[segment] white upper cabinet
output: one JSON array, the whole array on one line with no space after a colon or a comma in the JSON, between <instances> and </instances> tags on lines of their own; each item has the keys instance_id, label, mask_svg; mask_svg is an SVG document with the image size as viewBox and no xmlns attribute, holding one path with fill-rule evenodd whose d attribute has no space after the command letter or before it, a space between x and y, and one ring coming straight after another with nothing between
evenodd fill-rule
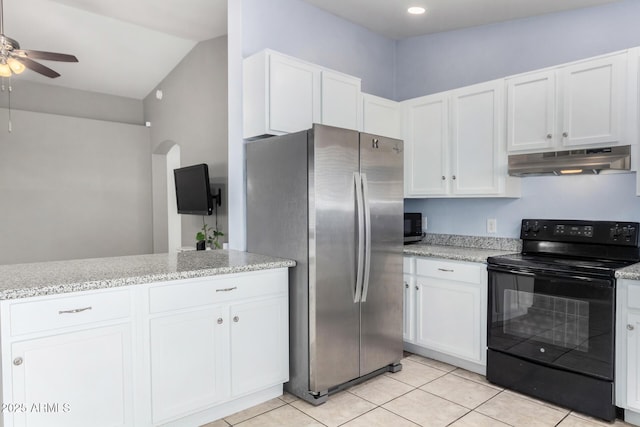
<instances>
[{"instance_id":1,"label":"white upper cabinet","mask_svg":"<svg viewBox=\"0 0 640 427\"><path fill-rule=\"evenodd\" d=\"M326 70L321 71L321 100L322 106L321 123L327 125L350 129L358 129L359 127L361 112L360 96L361 88L361 83L360 79L340 73Z\"/></svg>"},{"instance_id":2,"label":"white upper cabinet","mask_svg":"<svg viewBox=\"0 0 640 427\"><path fill-rule=\"evenodd\" d=\"M264 50L245 59L243 65L243 138L248 139L272 135L280 135L310 129L313 123L318 123L350 129L358 129L361 122L360 79L324 68L298 59L269 50Z\"/></svg>"},{"instance_id":3,"label":"white upper cabinet","mask_svg":"<svg viewBox=\"0 0 640 427\"><path fill-rule=\"evenodd\" d=\"M401 103L372 95L362 93L363 114L362 131L376 135L399 139L403 139L402 130L402 116Z\"/></svg>"},{"instance_id":4,"label":"white upper cabinet","mask_svg":"<svg viewBox=\"0 0 640 427\"><path fill-rule=\"evenodd\" d=\"M506 154L503 149L504 139L502 130L504 109L503 92L503 81L494 81L456 90L452 92L451 173L451 192L458 195L498 194L502 191L502 187L500 178L506 176Z\"/></svg>"},{"instance_id":5,"label":"white upper cabinet","mask_svg":"<svg viewBox=\"0 0 640 427\"><path fill-rule=\"evenodd\" d=\"M405 197L513 197L519 195L519 187L514 179L507 177L507 159L504 147L503 117L504 113L503 82L498 80L403 102L405 126Z\"/></svg>"},{"instance_id":6,"label":"white upper cabinet","mask_svg":"<svg viewBox=\"0 0 640 427\"><path fill-rule=\"evenodd\" d=\"M510 152L526 151L530 152L616 145L624 143L623 133L627 99L625 95L626 81L627 53L580 62L550 70L513 77L507 80L507 145Z\"/></svg>"},{"instance_id":7,"label":"white upper cabinet","mask_svg":"<svg viewBox=\"0 0 640 427\"><path fill-rule=\"evenodd\" d=\"M417 98L403 102L405 127L404 140L404 151L405 197L417 197L433 195L445 195L448 191L448 185L447 181L449 156L449 95L445 93Z\"/></svg>"}]
</instances>

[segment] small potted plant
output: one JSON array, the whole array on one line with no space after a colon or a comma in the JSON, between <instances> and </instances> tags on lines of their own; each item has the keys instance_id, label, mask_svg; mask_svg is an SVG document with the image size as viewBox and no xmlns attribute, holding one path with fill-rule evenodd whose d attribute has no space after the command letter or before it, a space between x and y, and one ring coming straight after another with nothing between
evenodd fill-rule
<instances>
[{"instance_id":1,"label":"small potted plant","mask_svg":"<svg viewBox=\"0 0 640 427\"><path fill-rule=\"evenodd\" d=\"M211 249L220 249L222 246L218 239L223 236L224 236L224 232L214 229L206 224L203 218L203 226L201 230L196 234L197 246L197 250L204 250L208 244Z\"/></svg>"}]
</instances>

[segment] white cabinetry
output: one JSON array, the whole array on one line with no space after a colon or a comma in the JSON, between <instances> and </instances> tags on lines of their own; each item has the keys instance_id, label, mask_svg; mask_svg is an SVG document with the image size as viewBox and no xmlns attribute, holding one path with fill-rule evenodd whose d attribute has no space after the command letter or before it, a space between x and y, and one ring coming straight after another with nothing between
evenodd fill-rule
<instances>
[{"instance_id":1,"label":"white cabinetry","mask_svg":"<svg viewBox=\"0 0 640 427\"><path fill-rule=\"evenodd\" d=\"M504 106L502 81L493 81L447 92L404 101L405 133L405 197L482 197L519 196L518 180L507 177L507 159L504 144L503 120Z\"/></svg>"},{"instance_id":2,"label":"white cabinetry","mask_svg":"<svg viewBox=\"0 0 640 427\"><path fill-rule=\"evenodd\" d=\"M243 137L247 139L271 135L279 135L309 129L313 123L318 123L345 128L358 129L361 115L360 90L361 84L360 79L269 50L264 50L245 59L243 65Z\"/></svg>"},{"instance_id":3,"label":"white cabinetry","mask_svg":"<svg viewBox=\"0 0 640 427\"><path fill-rule=\"evenodd\" d=\"M120 290L61 297L44 297L3 301L0 307L1 312L3 403L15 405L14 410L3 412L3 426L134 426L133 391L131 298L129 292Z\"/></svg>"},{"instance_id":4,"label":"white cabinetry","mask_svg":"<svg viewBox=\"0 0 640 427\"><path fill-rule=\"evenodd\" d=\"M625 421L640 426L640 281L624 280L618 280L616 290L616 319L615 384L616 406L620 407L625 409Z\"/></svg>"},{"instance_id":5,"label":"white cabinetry","mask_svg":"<svg viewBox=\"0 0 640 427\"><path fill-rule=\"evenodd\" d=\"M288 381L288 305L286 272L280 275L260 273L233 275L222 278L212 278L158 285L150 289L148 323L150 342L149 347L152 419L153 424L160 424L178 419L246 395Z\"/></svg>"},{"instance_id":6,"label":"white cabinetry","mask_svg":"<svg viewBox=\"0 0 640 427\"><path fill-rule=\"evenodd\" d=\"M365 132L376 135L399 139L403 139L402 128L402 115L401 104L395 101L368 94L362 94L363 110L363 123L361 129Z\"/></svg>"},{"instance_id":7,"label":"white cabinetry","mask_svg":"<svg viewBox=\"0 0 640 427\"><path fill-rule=\"evenodd\" d=\"M2 426L101 426L202 425L276 397L282 394L282 384L288 380L288 273L286 268L133 286L114 290L99 290L70 294L0 301L0 326L3 404L10 405L2 414Z\"/></svg>"},{"instance_id":8,"label":"white cabinetry","mask_svg":"<svg viewBox=\"0 0 640 427\"><path fill-rule=\"evenodd\" d=\"M486 270L483 264L434 259L417 258L413 301L414 309L413 321L415 333L413 341L405 340L405 349L416 353L484 374L486 363Z\"/></svg>"},{"instance_id":9,"label":"white cabinetry","mask_svg":"<svg viewBox=\"0 0 640 427\"><path fill-rule=\"evenodd\" d=\"M509 152L558 150L584 147L617 145L623 143L624 118L626 113L626 68L627 54L623 53L568 65L554 69L522 75L507 79L507 144Z\"/></svg>"},{"instance_id":10,"label":"white cabinetry","mask_svg":"<svg viewBox=\"0 0 640 427\"><path fill-rule=\"evenodd\" d=\"M403 278L404 295L403 300L403 338L404 342L414 343L415 339L415 280L414 273L415 259L410 257L404 257L403 264L403 269L404 273Z\"/></svg>"}]
</instances>

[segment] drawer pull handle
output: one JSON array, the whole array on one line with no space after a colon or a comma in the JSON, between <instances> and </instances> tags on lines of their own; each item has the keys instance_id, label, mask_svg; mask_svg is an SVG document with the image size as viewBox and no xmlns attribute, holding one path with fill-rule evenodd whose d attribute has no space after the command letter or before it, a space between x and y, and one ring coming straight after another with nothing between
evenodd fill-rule
<instances>
[{"instance_id":1,"label":"drawer pull handle","mask_svg":"<svg viewBox=\"0 0 640 427\"><path fill-rule=\"evenodd\" d=\"M236 287L227 288L217 289L216 288L216 292L227 292L237 289L237 285Z\"/></svg>"},{"instance_id":2,"label":"drawer pull handle","mask_svg":"<svg viewBox=\"0 0 640 427\"><path fill-rule=\"evenodd\" d=\"M455 270L451 269L438 268L439 271L446 272L455 272L453 271Z\"/></svg>"},{"instance_id":3,"label":"drawer pull handle","mask_svg":"<svg viewBox=\"0 0 640 427\"><path fill-rule=\"evenodd\" d=\"M70 314L79 313L85 311L90 310L93 308L90 306L82 308L67 310L61 310L60 309L59 314Z\"/></svg>"}]
</instances>

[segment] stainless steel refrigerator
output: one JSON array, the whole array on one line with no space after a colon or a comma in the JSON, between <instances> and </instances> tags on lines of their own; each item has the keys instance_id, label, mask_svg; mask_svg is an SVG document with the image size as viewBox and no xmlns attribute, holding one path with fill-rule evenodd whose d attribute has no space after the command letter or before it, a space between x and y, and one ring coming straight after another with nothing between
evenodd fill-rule
<instances>
[{"instance_id":1,"label":"stainless steel refrigerator","mask_svg":"<svg viewBox=\"0 0 640 427\"><path fill-rule=\"evenodd\" d=\"M322 125L315 125L310 130L251 142L246 144L247 198L247 251L294 259L298 265L290 271L290 380L285 386L286 390L314 404L326 402L328 394L381 372L399 370L403 351L402 326L403 283L402 276L403 218L403 141Z\"/></svg>"}]
</instances>

